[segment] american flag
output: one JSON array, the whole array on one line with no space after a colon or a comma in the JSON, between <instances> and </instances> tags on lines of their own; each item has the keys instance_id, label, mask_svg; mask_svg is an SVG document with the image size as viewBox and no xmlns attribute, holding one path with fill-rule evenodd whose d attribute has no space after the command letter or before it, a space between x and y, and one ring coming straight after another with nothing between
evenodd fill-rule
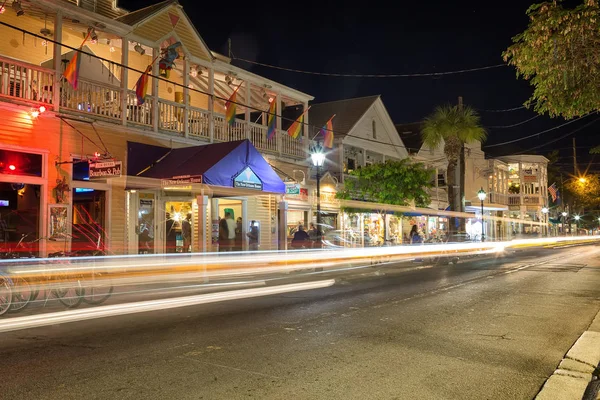
<instances>
[{"instance_id":1,"label":"american flag","mask_svg":"<svg viewBox=\"0 0 600 400\"><path fill-rule=\"evenodd\" d=\"M554 202L557 200L558 194L558 190L555 183L552 184L552 185L548 187L548 191L550 194L552 198L553 203Z\"/></svg>"}]
</instances>

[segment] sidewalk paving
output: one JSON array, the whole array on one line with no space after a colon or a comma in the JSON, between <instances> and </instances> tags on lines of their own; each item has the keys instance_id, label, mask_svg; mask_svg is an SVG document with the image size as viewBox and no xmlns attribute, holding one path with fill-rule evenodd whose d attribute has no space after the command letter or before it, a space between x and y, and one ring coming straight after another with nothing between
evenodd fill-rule
<instances>
[{"instance_id":1,"label":"sidewalk paving","mask_svg":"<svg viewBox=\"0 0 600 400\"><path fill-rule=\"evenodd\" d=\"M598 378L594 373L600 365L600 313L599 311L592 323L586 332L584 332L567 353L553 374L545 383L535 399L538 400L581 400L584 396L586 389L591 382L595 382ZM600 400L600 395L596 394L595 396L587 398Z\"/></svg>"}]
</instances>

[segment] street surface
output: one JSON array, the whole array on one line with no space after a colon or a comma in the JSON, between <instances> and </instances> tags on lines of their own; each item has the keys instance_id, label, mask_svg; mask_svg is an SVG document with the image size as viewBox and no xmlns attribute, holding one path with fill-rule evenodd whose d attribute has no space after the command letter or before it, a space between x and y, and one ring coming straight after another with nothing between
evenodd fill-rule
<instances>
[{"instance_id":1,"label":"street surface","mask_svg":"<svg viewBox=\"0 0 600 400\"><path fill-rule=\"evenodd\" d=\"M520 251L500 258L474 259L447 266L404 266L384 265L336 278L336 284L328 288L57 325L0 334L0 358L4 367L0 395L2 399L317 399L532 399L600 309L600 246L574 247Z\"/></svg>"}]
</instances>

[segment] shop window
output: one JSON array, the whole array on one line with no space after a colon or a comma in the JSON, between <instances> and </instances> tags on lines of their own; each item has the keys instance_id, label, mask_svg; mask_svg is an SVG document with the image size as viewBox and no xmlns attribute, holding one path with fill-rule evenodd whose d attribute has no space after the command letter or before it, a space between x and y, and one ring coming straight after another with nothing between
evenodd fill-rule
<instances>
[{"instance_id":1,"label":"shop window","mask_svg":"<svg viewBox=\"0 0 600 400\"><path fill-rule=\"evenodd\" d=\"M34 185L15 183L0 183L0 252L7 254L10 258L10 254L16 254L20 257L32 257L38 255L39 243L39 229L40 207L40 186Z\"/></svg>"},{"instance_id":2,"label":"shop window","mask_svg":"<svg viewBox=\"0 0 600 400\"><path fill-rule=\"evenodd\" d=\"M439 187L446 186L445 173L438 173L437 175L437 179L438 185Z\"/></svg>"},{"instance_id":3,"label":"shop window","mask_svg":"<svg viewBox=\"0 0 600 400\"><path fill-rule=\"evenodd\" d=\"M74 159L73 162L73 180L82 181L89 181L89 165L88 161L83 161L78 159Z\"/></svg>"},{"instance_id":4,"label":"shop window","mask_svg":"<svg viewBox=\"0 0 600 400\"><path fill-rule=\"evenodd\" d=\"M72 222L72 251L77 252L81 255L91 255L98 251L105 251L106 225L105 213L106 209L106 192L89 188L79 188L75 187L72 192L73 197Z\"/></svg>"},{"instance_id":5,"label":"shop window","mask_svg":"<svg viewBox=\"0 0 600 400\"><path fill-rule=\"evenodd\" d=\"M10 150L0 149L0 172L6 174L31 176L42 177L42 155L15 151Z\"/></svg>"}]
</instances>

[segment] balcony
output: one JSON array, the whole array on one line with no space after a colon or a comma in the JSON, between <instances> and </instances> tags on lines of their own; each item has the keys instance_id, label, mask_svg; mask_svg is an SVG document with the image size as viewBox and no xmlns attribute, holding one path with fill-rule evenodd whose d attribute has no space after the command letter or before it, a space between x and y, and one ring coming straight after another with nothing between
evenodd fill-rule
<instances>
[{"instance_id":1,"label":"balcony","mask_svg":"<svg viewBox=\"0 0 600 400\"><path fill-rule=\"evenodd\" d=\"M77 91L65 81L61 81L56 111L87 115L117 124L154 131L170 136L175 136L210 143L249 139L258 150L265 153L304 160L307 156L307 142L289 137L285 131L279 130L273 138L267 140L267 126L236 119L232 125L227 124L225 115L199 108L186 104L148 96L143 104L138 104L134 91L125 89L117 84L107 84L80 77ZM0 57L0 97L34 105L44 103L53 108L54 70L16 61L5 57Z\"/></svg>"},{"instance_id":2,"label":"balcony","mask_svg":"<svg viewBox=\"0 0 600 400\"><path fill-rule=\"evenodd\" d=\"M526 195L522 197L519 195L510 195L509 198L509 205L541 205L542 203L540 196L532 195Z\"/></svg>"},{"instance_id":3,"label":"balcony","mask_svg":"<svg viewBox=\"0 0 600 400\"><path fill-rule=\"evenodd\" d=\"M486 199L486 203L491 204L495 204L508 205L509 203L509 196L506 194L494 192L490 192L489 194L488 192Z\"/></svg>"},{"instance_id":4,"label":"balcony","mask_svg":"<svg viewBox=\"0 0 600 400\"><path fill-rule=\"evenodd\" d=\"M509 203L508 204L513 206L516 205L521 205L521 196L519 195L509 195L509 198L508 196Z\"/></svg>"}]
</instances>

